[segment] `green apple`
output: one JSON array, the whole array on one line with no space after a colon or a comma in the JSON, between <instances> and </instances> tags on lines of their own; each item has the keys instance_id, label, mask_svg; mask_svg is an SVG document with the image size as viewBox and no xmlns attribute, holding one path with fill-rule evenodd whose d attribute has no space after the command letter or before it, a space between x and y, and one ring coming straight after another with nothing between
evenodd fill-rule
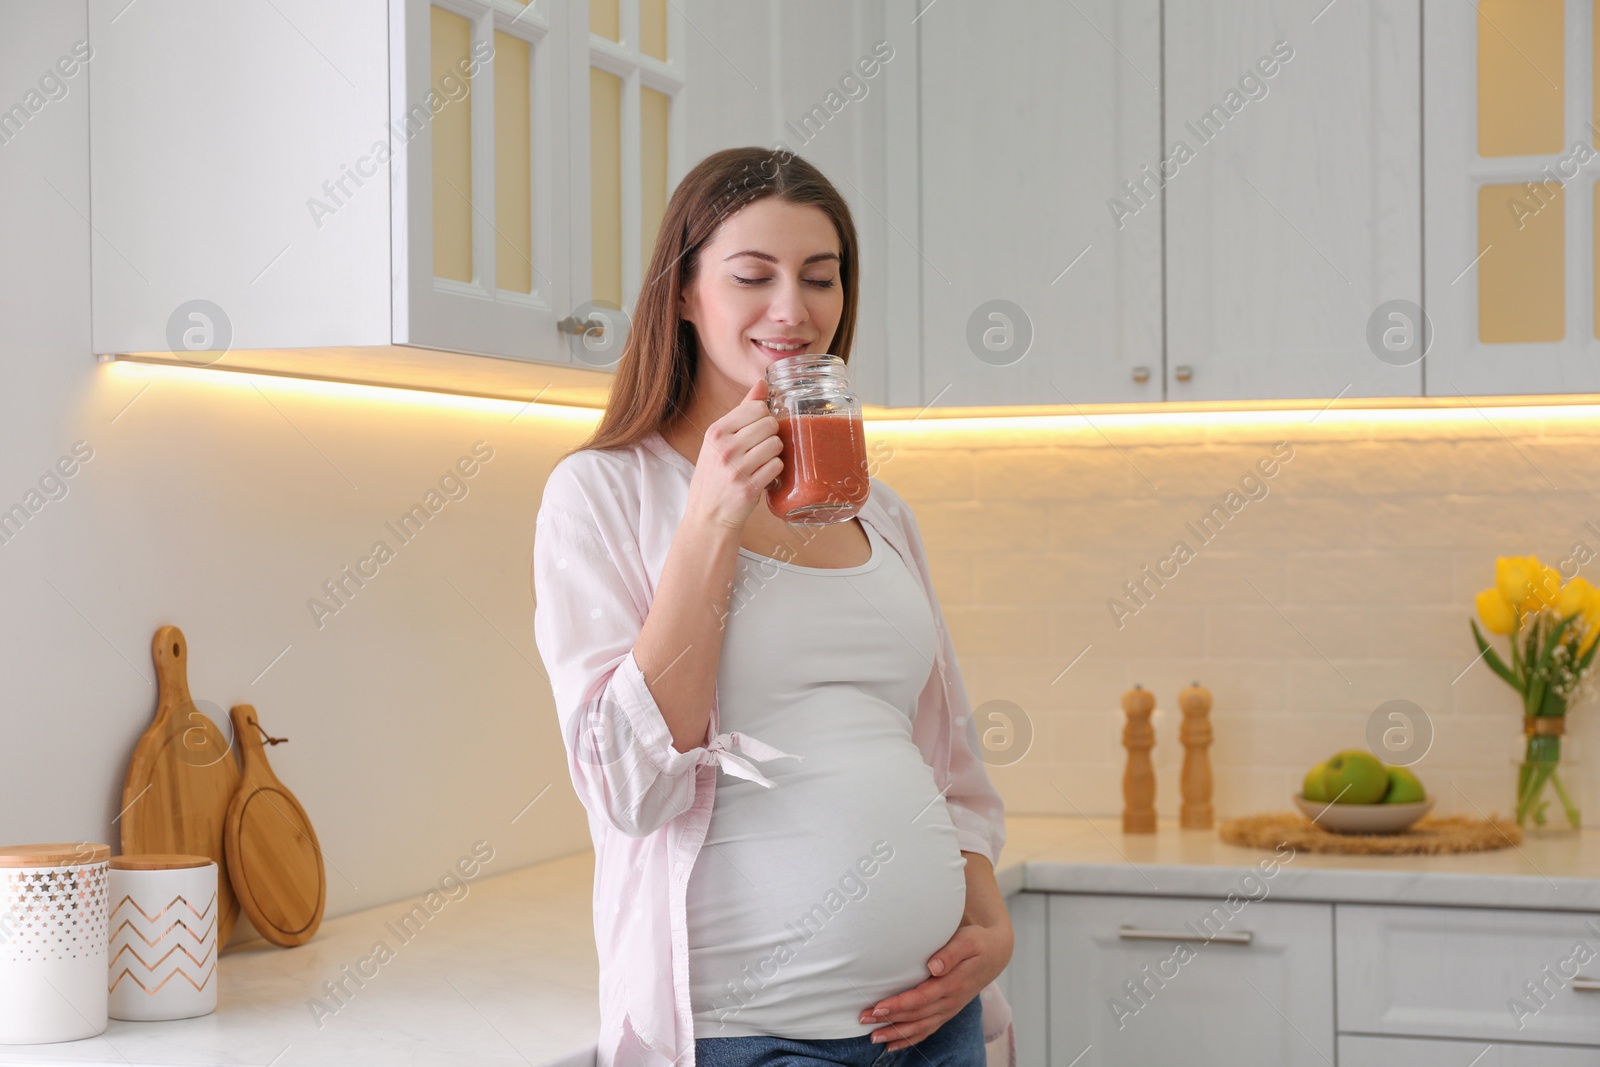
<instances>
[{"instance_id":1,"label":"green apple","mask_svg":"<svg viewBox=\"0 0 1600 1067\"><path fill-rule=\"evenodd\" d=\"M1325 760L1311 768L1307 773L1304 779L1302 793L1303 798L1308 801L1326 803L1330 798L1327 788L1326 781L1327 764Z\"/></svg>"},{"instance_id":2,"label":"green apple","mask_svg":"<svg viewBox=\"0 0 1600 1067\"><path fill-rule=\"evenodd\" d=\"M1416 803L1426 799L1425 790L1416 775L1406 767L1390 766L1388 770L1388 787L1383 799L1383 803Z\"/></svg>"},{"instance_id":3,"label":"green apple","mask_svg":"<svg viewBox=\"0 0 1600 1067\"><path fill-rule=\"evenodd\" d=\"M1328 760L1324 780L1330 801L1343 804L1372 804L1381 802L1389 787L1389 769L1372 754L1363 750L1344 750Z\"/></svg>"}]
</instances>

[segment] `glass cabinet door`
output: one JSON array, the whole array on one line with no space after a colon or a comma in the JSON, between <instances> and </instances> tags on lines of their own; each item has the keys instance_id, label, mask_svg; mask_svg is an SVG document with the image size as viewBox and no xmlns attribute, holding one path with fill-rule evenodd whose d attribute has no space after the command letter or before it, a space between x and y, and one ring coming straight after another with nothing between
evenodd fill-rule
<instances>
[{"instance_id":1,"label":"glass cabinet door","mask_svg":"<svg viewBox=\"0 0 1600 1067\"><path fill-rule=\"evenodd\" d=\"M396 53L392 58L390 142L393 147L394 339L395 343L557 363L570 362L566 342L555 324L571 311L568 140L570 101L570 4L525 5L514 0L405 0L395 29Z\"/></svg>"},{"instance_id":2,"label":"glass cabinet door","mask_svg":"<svg viewBox=\"0 0 1600 1067\"><path fill-rule=\"evenodd\" d=\"M1600 320L1596 320L1595 211L1600 160L1594 73L1598 31L1591 2L1584 0L1480 0L1474 5L1428 1L1424 20L1425 120L1426 305L1434 330L1434 347L1424 366L1426 393L1434 397L1600 391Z\"/></svg>"}]
</instances>

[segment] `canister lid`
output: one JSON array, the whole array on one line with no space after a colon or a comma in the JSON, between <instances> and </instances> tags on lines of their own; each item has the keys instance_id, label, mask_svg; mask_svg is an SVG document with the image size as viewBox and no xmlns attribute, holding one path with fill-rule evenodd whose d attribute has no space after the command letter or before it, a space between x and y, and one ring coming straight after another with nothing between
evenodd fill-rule
<instances>
[{"instance_id":1,"label":"canister lid","mask_svg":"<svg viewBox=\"0 0 1600 1067\"><path fill-rule=\"evenodd\" d=\"M176 854L153 854L120 855L110 859L110 868L114 870L127 871L143 871L189 869L211 866L215 862L209 857L196 855Z\"/></svg>"},{"instance_id":2,"label":"canister lid","mask_svg":"<svg viewBox=\"0 0 1600 1067\"><path fill-rule=\"evenodd\" d=\"M0 868L36 868L90 865L108 862L110 855L110 845L82 842L14 845L0 847Z\"/></svg>"}]
</instances>

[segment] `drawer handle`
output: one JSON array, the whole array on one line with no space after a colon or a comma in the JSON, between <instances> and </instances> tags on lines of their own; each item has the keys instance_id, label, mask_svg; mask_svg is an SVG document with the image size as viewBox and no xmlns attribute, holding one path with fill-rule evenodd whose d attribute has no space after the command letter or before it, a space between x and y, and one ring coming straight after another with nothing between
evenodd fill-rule
<instances>
[{"instance_id":1,"label":"drawer handle","mask_svg":"<svg viewBox=\"0 0 1600 1067\"><path fill-rule=\"evenodd\" d=\"M1199 942L1214 942L1247 945L1253 941L1253 934L1248 931L1233 933L1219 933L1210 937L1198 936L1188 931L1167 931L1142 929L1123 925L1118 932L1120 938L1126 940L1145 940ZM1600 990L1600 981L1594 984ZM1577 982L1572 985L1577 989Z\"/></svg>"},{"instance_id":2,"label":"drawer handle","mask_svg":"<svg viewBox=\"0 0 1600 1067\"><path fill-rule=\"evenodd\" d=\"M1571 987L1574 991L1581 992L1600 992L1600 980L1585 978L1580 976L1571 981Z\"/></svg>"}]
</instances>

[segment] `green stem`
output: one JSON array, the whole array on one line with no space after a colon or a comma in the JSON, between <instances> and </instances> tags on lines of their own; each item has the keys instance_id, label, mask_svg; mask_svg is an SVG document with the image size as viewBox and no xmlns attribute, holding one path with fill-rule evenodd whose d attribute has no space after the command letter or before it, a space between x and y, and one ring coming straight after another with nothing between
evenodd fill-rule
<instances>
[{"instance_id":1,"label":"green stem","mask_svg":"<svg viewBox=\"0 0 1600 1067\"><path fill-rule=\"evenodd\" d=\"M1554 764L1541 762L1535 764L1533 770L1519 796L1517 815L1518 826L1524 825L1547 781L1554 772Z\"/></svg>"},{"instance_id":2,"label":"green stem","mask_svg":"<svg viewBox=\"0 0 1600 1067\"><path fill-rule=\"evenodd\" d=\"M1525 749L1525 761L1529 763L1556 765L1561 759L1561 737L1554 735L1535 734L1527 737Z\"/></svg>"},{"instance_id":3,"label":"green stem","mask_svg":"<svg viewBox=\"0 0 1600 1067\"><path fill-rule=\"evenodd\" d=\"M1513 614L1514 621L1509 641L1512 658L1511 669L1517 681L1515 687L1525 695L1527 687L1527 681L1523 671L1519 640L1520 621L1514 609Z\"/></svg>"},{"instance_id":4,"label":"green stem","mask_svg":"<svg viewBox=\"0 0 1600 1067\"><path fill-rule=\"evenodd\" d=\"M1570 826L1577 829L1580 825L1580 812L1565 789L1558 773L1552 768L1551 778L1554 788L1563 806Z\"/></svg>"},{"instance_id":5,"label":"green stem","mask_svg":"<svg viewBox=\"0 0 1600 1067\"><path fill-rule=\"evenodd\" d=\"M1545 685L1539 654L1541 628L1537 619L1531 627L1524 660L1525 676L1524 700L1525 716L1536 716L1542 702Z\"/></svg>"}]
</instances>

